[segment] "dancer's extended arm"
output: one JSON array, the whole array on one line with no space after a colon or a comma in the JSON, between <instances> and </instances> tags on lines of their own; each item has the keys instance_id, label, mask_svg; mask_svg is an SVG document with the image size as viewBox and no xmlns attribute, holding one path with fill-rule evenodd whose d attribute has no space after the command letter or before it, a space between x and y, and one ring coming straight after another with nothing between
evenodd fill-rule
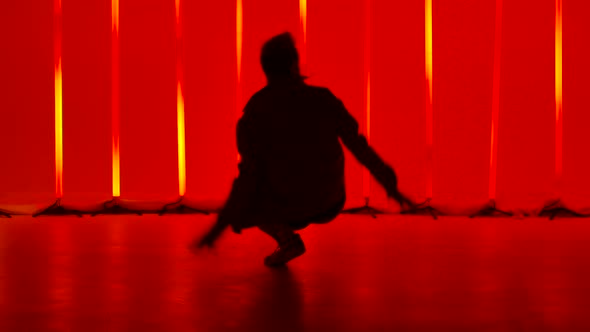
<instances>
[{"instance_id":1,"label":"dancer's extended arm","mask_svg":"<svg viewBox=\"0 0 590 332\"><path fill-rule=\"evenodd\" d=\"M338 133L340 138L343 143L352 153L361 164L366 167L379 183L383 186L387 193L388 197L395 199L402 207L406 205L410 208L414 203L410 200L398 190L398 183L396 174L393 168L384 161L368 143L364 135L359 133L359 127L357 122L354 118L346 109L340 100L336 100L334 107L338 121Z\"/></svg>"}]
</instances>

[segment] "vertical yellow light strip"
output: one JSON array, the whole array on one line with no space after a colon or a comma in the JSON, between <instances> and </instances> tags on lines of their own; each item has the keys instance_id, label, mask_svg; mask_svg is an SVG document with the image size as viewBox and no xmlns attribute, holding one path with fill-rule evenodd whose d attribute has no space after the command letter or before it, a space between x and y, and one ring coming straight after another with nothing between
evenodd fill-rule
<instances>
[{"instance_id":1,"label":"vertical yellow light strip","mask_svg":"<svg viewBox=\"0 0 590 332\"><path fill-rule=\"evenodd\" d=\"M425 0L425 64L426 80L428 92L428 97L426 111L427 159L427 180L427 198L432 198L432 187L433 165L433 153L432 149L433 141L433 4L433 0Z\"/></svg>"},{"instance_id":2,"label":"vertical yellow light strip","mask_svg":"<svg viewBox=\"0 0 590 332\"><path fill-rule=\"evenodd\" d=\"M371 25L371 0L365 0L365 29L364 48L365 46L364 54L365 88L365 133L369 144L371 139L370 125L371 119L370 117L371 113L371 96L370 92L371 82L371 31L370 27ZM370 184L371 178L367 169L363 169L363 197L367 200L370 196L370 192L371 188Z\"/></svg>"},{"instance_id":3,"label":"vertical yellow light strip","mask_svg":"<svg viewBox=\"0 0 590 332\"><path fill-rule=\"evenodd\" d=\"M111 7L112 13L112 31L117 33L118 35L119 27L119 0L112 0L111 4L112 8Z\"/></svg>"},{"instance_id":4,"label":"vertical yellow light strip","mask_svg":"<svg viewBox=\"0 0 590 332\"><path fill-rule=\"evenodd\" d=\"M178 160L179 182L179 194L181 197L185 195L186 191L186 159L185 136L185 119L183 89L183 78L182 51L182 34L180 14L180 0L175 0L176 10L176 29L177 55L177 66L176 64L177 72L177 131L178 135L177 139L178 147Z\"/></svg>"},{"instance_id":5,"label":"vertical yellow light strip","mask_svg":"<svg viewBox=\"0 0 590 332\"><path fill-rule=\"evenodd\" d=\"M491 135L489 182L489 200L495 200L496 196L497 162L497 156L498 144L497 140L498 134L498 128L500 105L500 92L501 60L502 21L502 0L496 0L495 40L494 45L493 85L492 98L492 112Z\"/></svg>"},{"instance_id":6,"label":"vertical yellow light strip","mask_svg":"<svg viewBox=\"0 0 590 332\"><path fill-rule=\"evenodd\" d=\"M236 96L236 112L238 120L241 116L242 108L242 88L241 84L242 64L243 33L243 9L242 0L236 0L236 57L237 73ZM237 157L237 161L240 162L242 158L238 152Z\"/></svg>"},{"instance_id":7,"label":"vertical yellow light strip","mask_svg":"<svg viewBox=\"0 0 590 332\"><path fill-rule=\"evenodd\" d=\"M120 162L119 139L119 57L119 0L111 0L112 12L112 78L112 106L111 104L112 112L112 183L113 197L120 197Z\"/></svg>"},{"instance_id":8,"label":"vertical yellow light strip","mask_svg":"<svg viewBox=\"0 0 590 332\"><path fill-rule=\"evenodd\" d=\"M299 0L300 18L300 25L302 42L301 59L301 69L305 71L307 64L307 0Z\"/></svg>"},{"instance_id":9,"label":"vertical yellow light strip","mask_svg":"<svg viewBox=\"0 0 590 332\"><path fill-rule=\"evenodd\" d=\"M562 165L563 124L563 15L562 0L556 0L556 16L555 39L555 89L556 111L556 161L556 177L558 194L560 194L561 187Z\"/></svg>"},{"instance_id":10,"label":"vertical yellow light strip","mask_svg":"<svg viewBox=\"0 0 590 332\"><path fill-rule=\"evenodd\" d=\"M177 117L178 139L178 152L179 174L179 195L184 196L186 192L186 172L185 139L185 130L184 107L184 100L181 85L178 81L177 92Z\"/></svg>"},{"instance_id":11,"label":"vertical yellow light strip","mask_svg":"<svg viewBox=\"0 0 590 332\"><path fill-rule=\"evenodd\" d=\"M56 168L56 193L58 198L61 198L63 194L63 98L63 89L62 76L61 59L58 60L58 65L55 72L55 126Z\"/></svg>"},{"instance_id":12,"label":"vertical yellow light strip","mask_svg":"<svg viewBox=\"0 0 590 332\"><path fill-rule=\"evenodd\" d=\"M62 5L61 0L55 0L54 5L54 87L55 129L55 152L56 174L56 194L57 198L62 198L63 194L63 88L62 65Z\"/></svg>"},{"instance_id":13,"label":"vertical yellow light strip","mask_svg":"<svg viewBox=\"0 0 590 332\"><path fill-rule=\"evenodd\" d=\"M242 57L243 35L243 13L242 0L237 0L236 13L236 45L237 67L237 79L238 87L240 87L241 81L241 73ZM241 94L241 90L237 91ZM239 103L241 100L238 100Z\"/></svg>"},{"instance_id":14,"label":"vertical yellow light strip","mask_svg":"<svg viewBox=\"0 0 590 332\"><path fill-rule=\"evenodd\" d=\"M425 53L426 61L426 76L428 84L430 101L432 104L433 90L432 86L433 70L433 25L432 0L426 0L425 27L425 43L426 55Z\"/></svg>"}]
</instances>

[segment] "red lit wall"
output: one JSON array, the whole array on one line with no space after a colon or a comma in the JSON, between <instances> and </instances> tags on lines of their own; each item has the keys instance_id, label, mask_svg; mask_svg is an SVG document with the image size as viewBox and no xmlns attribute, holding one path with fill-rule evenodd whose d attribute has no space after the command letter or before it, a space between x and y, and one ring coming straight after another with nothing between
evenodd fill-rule
<instances>
[{"instance_id":1,"label":"red lit wall","mask_svg":"<svg viewBox=\"0 0 590 332\"><path fill-rule=\"evenodd\" d=\"M308 1L308 68L309 84L327 86L340 98L362 127L364 115L364 51L363 47L364 25L364 1L360 0L343 3L336 0L327 1ZM360 164L355 161L348 151L344 156L348 162L346 166L347 205L356 206L362 203L362 174Z\"/></svg>"},{"instance_id":2,"label":"red lit wall","mask_svg":"<svg viewBox=\"0 0 590 332\"><path fill-rule=\"evenodd\" d=\"M563 0L563 170L560 193L556 184L556 138L555 54L556 0L503 0L500 52L496 43L496 0L433 0L432 204L462 214L488 202L495 55L499 53L496 201L502 209L534 209L559 196L574 208L590 207L588 111L590 29L587 18L590 2L583 0ZM217 204L225 198L238 168L234 136L238 110L265 82L259 63L259 51L265 39L288 30L301 41L299 0L242 0L243 18L241 77L238 87L236 49L236 0L220 1L181 0L182 42L176 42L175 0L120 0L119 66L121 198L167 202L178 196L177 102L177 47L182 53L186 141L186 196L192 200ZM310 84L327 86L340 97L364 130L366 126L366 70L371 71L371 144L398 172L401 189L419 202L429 197L428 184L426 114L428 99L425 76L425 0L370 0L370 15L366 15L367 0L307 0L307 64L304 71ZM54 43L53 1L23 0L3 2L0 17L2 80L0 92L0 205L37 198L52 200L55 196ZM111 87L111 2L102 0L62 0L63 138L64 150L63 199L105 200L112 196ZM346 181L350 206L364 204L362 167L347 153ZM370 193L371 205L396 209L373 180ZM371 32L367 50L367 26Z\"/></svg>"},{"instance_id":3,"label":"red lit wall","mask_svg":"<svg viewBox=\"0 0 590 332\"><path fill-rule=\"evenodd\" d=\"M199 200L223 201L237 172L237 151L235 143L235 126L237 118L236 104L236 5L235 1L201 1L181 0L182 13L184 21L183 26L185 54L184 58L185 74L186 147L187 163L187 196Z\"/></svg>"}]
</instances>

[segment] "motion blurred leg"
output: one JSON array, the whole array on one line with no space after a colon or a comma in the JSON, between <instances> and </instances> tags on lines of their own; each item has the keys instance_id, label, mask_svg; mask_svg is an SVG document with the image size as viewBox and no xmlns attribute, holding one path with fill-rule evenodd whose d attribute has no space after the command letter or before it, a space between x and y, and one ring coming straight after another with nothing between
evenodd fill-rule
<instances>
[{"instance_id":1,"label":"motion blurred leg","mask_svg":"<svg viewBox=\"0 0 590 332\"><path fill-rule=\"evenodd\" d=\"M257 227L263 232L267 234L277 241L279 246L286 243L292 239L295 234L293 230L287 225L283 224L264 224Z\"/></svg>"},{"instance_id":2,"label":"motion blurred leg","mask_svg":"<svg viewBox=\"0 0 590 332\"><path fill-rule=\"evenodd\" d=\"M288 225L282 224L267 224L258 226L262 231L272 237L277 241L278 245L275 251L264 259L264 264L270 267L277 267L282 266L291 260L305 253L306 250L303 242L300 236L293 231Z\"/></svg>"}]
</instances>

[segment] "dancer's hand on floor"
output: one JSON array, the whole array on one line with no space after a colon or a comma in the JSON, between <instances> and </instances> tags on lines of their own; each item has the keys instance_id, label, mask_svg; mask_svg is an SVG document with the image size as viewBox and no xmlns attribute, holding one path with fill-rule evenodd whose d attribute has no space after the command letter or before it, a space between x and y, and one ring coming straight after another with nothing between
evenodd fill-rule
<instances>
[{"instance_id":1,"label":"dancer's hand on floor","mask_svg":"<svg viewBox=\"0 0 590 332\"><path fill-rule=\"evenodd\" d=\"M191 248L197 249L212 248L214 247L215 243L215 239L213 238L208 234L200 238L194 240L191 244Z\"/></svg>"},{"instance_id":2,"label":"dancer's hand on floor","mask_svg":"<svg viewBox=\"0 0 590 332\"><path fill-rule=\"evenodd\" d=\"M193 251L200 249L209 248L209 249L214 248L215 243L219 239L223 232L227 227L229 225L226 225L216 222L214 226L202 237L193 241L188 247Z\"/></svg>"},{"instance_id":3,"label":"dancer's hand on floor","mask_svg":"<svg viewBox=\"0 0 590 332\"><path fill-rule=\"evenodd\" d=\"M387 196L396 200L400 206L401 211L404 212L410 211L416 208L416 204L410 199L400 192L398 191L397 191Z\"/></svg>"}]
</instances>

